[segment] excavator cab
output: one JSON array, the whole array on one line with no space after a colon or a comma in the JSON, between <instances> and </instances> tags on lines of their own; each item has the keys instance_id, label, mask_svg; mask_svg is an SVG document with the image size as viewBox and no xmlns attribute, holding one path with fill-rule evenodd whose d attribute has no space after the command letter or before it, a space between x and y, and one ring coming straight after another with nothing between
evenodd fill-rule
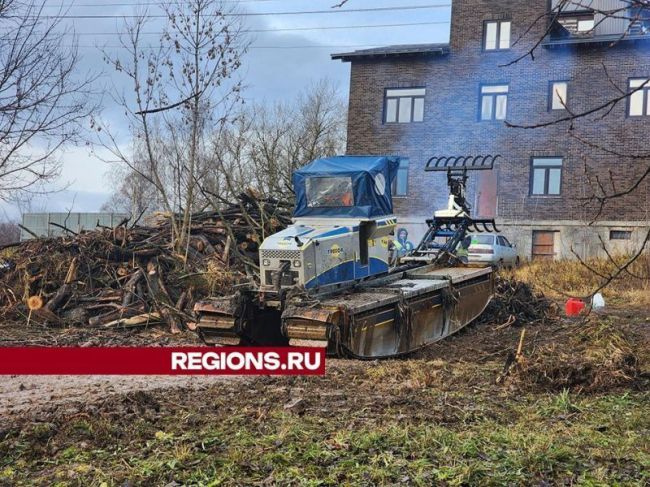
<instances>
[{"instance_id":1,"label":"excavator cab","mask_svg":"<svg viewBox=\"0 0 650 487\"><path fill-rule=\"evenodd\" d=\"M260 247L261 281L260 290L265 299L274 295L272 302L284 289L299 286L310 289L341 285L387 272L389 268L389 242L396 223L393 213L391 185L399 165L399 158L376 156L340 156L314 161L295 172L293 178L296 201L293 225L281 232L266 239Z\"/></svg>"}]
</instances>

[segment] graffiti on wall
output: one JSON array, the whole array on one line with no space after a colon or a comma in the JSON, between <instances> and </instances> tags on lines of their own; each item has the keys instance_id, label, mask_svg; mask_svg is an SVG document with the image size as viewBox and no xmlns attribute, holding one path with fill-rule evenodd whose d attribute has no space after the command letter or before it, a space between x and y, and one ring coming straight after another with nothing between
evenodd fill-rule
<instances>
[{"instance_id":1,"label":"graffiti on wall","mask_svg":"<svg viewBox=\"0 0 650 487\"><path fill-rule=\"evenodd\" d=\"M411 252L415 248L412 242L408 240L408 231L404 227L397 229L397 238L394 242L394 248L398 257L404 256Z\"/></svg>"}]
</instances>

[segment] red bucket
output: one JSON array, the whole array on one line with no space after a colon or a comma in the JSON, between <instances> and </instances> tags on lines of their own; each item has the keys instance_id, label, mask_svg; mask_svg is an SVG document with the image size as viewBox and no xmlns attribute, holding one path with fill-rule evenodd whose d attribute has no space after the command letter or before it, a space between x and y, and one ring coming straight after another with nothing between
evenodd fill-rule
<instances>
[{"instance_id":1,"label":"red bucket","mask_svg":"<svg viewBox=\"0 0 650 487\"><path fill-rule=\"evenodd\" d=\"M577 316L583 311L585 307L585 303L581 300L573 298L570 298L565 304L565 312L567 316Z\"/></svg>"}]
</instances>

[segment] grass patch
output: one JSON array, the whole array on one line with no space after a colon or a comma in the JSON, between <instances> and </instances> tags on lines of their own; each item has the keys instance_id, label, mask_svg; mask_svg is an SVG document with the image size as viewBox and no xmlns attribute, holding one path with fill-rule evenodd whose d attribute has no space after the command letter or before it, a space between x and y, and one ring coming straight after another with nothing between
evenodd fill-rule
<instances>
[{"instance_id":1,"label":"grass patch","mask_svg":"<svg viewBox=\"0 0 650 487\"><path fill-rule=\"evenodd\" d=\"M647 353L645 344L636 342L630 332L613 320L606 319L588 323L583 326L570 329L565 340L552 341L535 348L516 368L510 379L520 387L538 390L560 391L576 390L590 392L607 391L620 387L645 384L640 365L642 355Z\"/></svg>"},{"instance_id":2,"label":"grass patch","mask_svg":"<svg viewBox=\"0 0 650 487\"><path fill-rule=\"evenodd\" d=\"M78 414L52 413L37 420L26 418L6 429L0 442L0 484L13 485L140 485L165 485L171 482L187 485L443 485L647 485L650 480L650 392L632 388L626 383L588 395L585 389L565 388L556 391L495 384L503 363L501 355L487 361L477 352L464 357L367 362L334 360L328 366L328 374L321 378L260 378L245 382L222 382L199 392L178 390L133 393L113 397L91 407L94 414L87 414L85 405ZM609 328L584 334L583 339L594 342L587 349L607 348ZM293 414L282 407L298 396L306 401L305 413ZM578 333L568 333L555 340L576 345ZM461 335L451 346L461 348L464 337L473 344L476 337ZM641 356L639 367L648 370L647 356Z\"/></svg>"},{"instance_id":3,"label":"grass patch","mask_svg":"<svg viewBox=\"0 0 650 487\"><path fill-rule=\"evenodd\" d=\"M51 484L66 485L121 485L125 482L147 485L164 485L172 481L190 485L239 485L256 483L303 485L393 485L398 484L423 485L493 485L516 484L648 485L650 468L649 419L646 412L650 404L650 395L641 393L585 398L564 393L539 397L530 396L501 398L511 404L495 418L485 416L478 421L441 424L387 414L363 422L363 412L344 416L319 414L319 407L311 407L304 416L289 415L278 405L267 410L263 421L256 421L246 408L231 408L217 399L219 391L213 390L203 396L207 403L216 399L217 410L192 411L192 404L181 404L184 408L163 416L155 416L134 432L116 416L114 420L124 434L119 441L109 445L86 443L81 449L74 428L63 428L50 442L47 455L36 455L31 451L13 448L17 432L11 432L1 445L0 480L15 485ZM457 407L492 408L492 402L481 396L455 396L455 404L436 405L441 398L432 393L428 407ZM25 431L37 426L25 426Z\"/></svg>"},{"instance_id":4,"label":"grass patch","mask_svg":"<svg viewBox=\"0 0 650 487\"><path fill-rule=\"evenodd\" d=\"M550 297L564 300L566 295L579 296L585 296L601 285L603 279L576 260L563 260L550 262L544 261L530 262L511 272L516 279L534 284L536 288L542 291ZM650 253L644 253L629 268L630 273L623 273L615 280L610 283L602 292L606 300L607 304L640 307L650 307ZM616 266L613 262L603 259L592 259L585 262L593 269L602 275L610 275L616 272ZM615 256L616 264L620 265L628 261L629 256Z\"/></svg>"}]
</instances>

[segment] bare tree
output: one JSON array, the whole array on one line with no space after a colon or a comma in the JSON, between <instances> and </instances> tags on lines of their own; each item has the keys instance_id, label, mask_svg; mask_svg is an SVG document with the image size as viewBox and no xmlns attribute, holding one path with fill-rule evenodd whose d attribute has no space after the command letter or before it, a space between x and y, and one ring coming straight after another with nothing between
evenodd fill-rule
<instances>
[{"instance_id":1,"label":"bare tree","mask_svg":"<svg viewBox=\"0 0 650 487\"><path fill-rule=\"evenodd\" d=\"M159 211L164 207L156 190L139 172L135 172L126 166L122 165L113 167L109 175L115 189L111 194L109 200L104 203L101 208L102 211L121 213L129 213L134 216L148 212Z\"/></svg>"},{"instance_id":2,"label":"bare tree","mask_svg":"<svg viewBox=\"0 0 650 487\"><path fill-rule=\"evenodd\" d=\"M323 79L301 93L292 101L271 106L255 105L240 111L236 124L214 136L211 167L215 169L203 179L202 189L212 194L220 194L223 200L231 200L248 188L254 189L260 196L292 202L293 196L291 177L296 169L317 158L339 154L345 150L346 122L346 111L344 102L331 82ZM220 202L213 200L213 205Z\"/></svg>"},{"instance_id":3,"label":"bare tree","mask_svg":"<svg viewBox=\"0 0 650 487\"><path fill-rule=\"evenodd\" d=\"M291 204L293 199L291 177L294 170L317 158L340 154L346 149L346 110L345 103L333 84L327 80L321 80L297 95L294 100L269 106L262 104L243 107L234 115L235 121L212 135L206 157L201 159L201 176L196 183L201 191L195 206L199 208L209 206L215 209L235 203L240 193L252 190L261 198L272 198ZM134 163L142 165L136 172L125 166L116 166L112 177L116 190L103 209L114 211L126 211L136 215L145 210L156 211L164 209L164 204L153 187L140 173L146 172L146 157L141 149L134 151L142 157L135 159ZM173 173L176 169L174 150L178 144L161 139L158 160L172 159L164 165Z\"/></svg>"},{"instance_id":4,"label":"bare tree","mask_svg":"<svg viewBox=\"0 0 650 487\"><path fill-rule=\"evenodd\" d=\"M197 183L206 171L205 161L209 135L224 129L231 121L233 108L240 100L240 84L234 77L241 64L241 57L248 47L241 31L241 21L231 5L219 0L175 0L161 3L166 19L166 25L156 47L143 45L142 31L148 20L146 13L136 18L135 22L126 25L121 44L128 54L123 58L105 55L107 62L130 80L134 91L130 97L117 92L114 99L124 108L135 143L135 149L129 152L123 149L117 136L109 130L103 130L102 142L118 160L154 188L164 209L171 214L179 214L179 218L172 218L173 239L177 249L182 250L191 224L191 215L200 203Z\"/></svg>"},{"instance_id":5,"label":"bare tree","mask_svg":"<svg viewBox=\"0 0 650 487\"><path fill-rule=\"evenodd\" d=\"M84 129L83 124L94 108L89 101L90 86L93 80L78 73L80 59L76 48L65 46L71 42L67 35L72 32L62 27L60 16L42 16L44 2L39 4L31 1L0 0L0 199L6 200L16 193L42 191L42 184L54 180L60 173L60 164L57 158L58 151L67 144L76 141Z\"/></svg>"}]
</instances>

